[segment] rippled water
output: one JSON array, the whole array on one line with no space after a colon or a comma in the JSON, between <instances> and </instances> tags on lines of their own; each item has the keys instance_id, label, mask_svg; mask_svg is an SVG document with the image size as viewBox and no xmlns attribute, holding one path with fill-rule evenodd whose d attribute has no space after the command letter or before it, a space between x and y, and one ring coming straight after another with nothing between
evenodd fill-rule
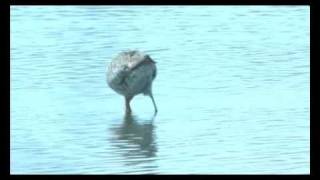
<instances>
[{"instance_id":1,"label":"rippled water","mask_svg":"<svg viewBox=\"0 0 320 180\"><path fill-rule=\"evenodd\" d=\"M11 173L16 174L28 173L67 174L125 174L129 173L176 174L250 174L263 173L270 174L309 173L310 152L309 91L310 86L309 37L309 6L151 6L147 7L135 6L11 6L11 157ZM159 111L154 118L151 98L142 95L136 96L132 102L133 116L124 118L124 99L109 88L106 83L106 66L117 53L128 49L138 49L147 52L157 62L158 74L153 85L153 92Z\"/></svg>"}]
</instances>

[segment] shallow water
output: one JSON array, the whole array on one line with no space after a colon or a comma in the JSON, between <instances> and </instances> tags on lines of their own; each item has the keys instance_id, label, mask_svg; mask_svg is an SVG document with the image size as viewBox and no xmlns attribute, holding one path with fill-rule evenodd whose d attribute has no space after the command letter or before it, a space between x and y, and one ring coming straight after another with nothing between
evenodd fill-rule
<instances>
[{"instance_id":1,"label":"shallow water","mask_svg":"<svg viewBox=\"0 0 320 180\"><path fill-rule=\"evenodd\" d=\"M147 7L135 6L33 6L11 6L11 81L10 170L12 174L167 174L308 174L310 170L310 121L310 103L309 20L310 11L308 6L151 6ZM151 98L142 95L136 96L132 102L133 116L124 117L124 99L109 88L106 83L106 66L117 53L129 49L138 49L147 52L157 63L158 73L153 85L153 92L159 111L154 118Z\"/></svg>"}]
</instances>

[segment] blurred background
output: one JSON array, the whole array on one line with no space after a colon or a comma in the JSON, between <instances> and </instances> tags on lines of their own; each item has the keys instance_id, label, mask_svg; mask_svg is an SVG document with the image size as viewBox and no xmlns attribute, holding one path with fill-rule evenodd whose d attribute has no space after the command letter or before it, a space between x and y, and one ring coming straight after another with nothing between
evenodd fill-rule
<instances>
[{"instance_id":1,"label":"blurred background","mask_svg":"<svg viewBox=\"0 0 320 180\"><path fill-rule=\"evenodd\" d=\"M10 37L11 45L10 76L11 80L10 169L12 174L168 174L307 174L310 170L310 60L310 11L308 6L44 6L11 6L11 20ZM153 85L153 91L159 112L154 118L151 98L140 95L135 97L131 103L133 116L124 117L124 99L106 85L106 66L120 51L137 49L148 53L157 63L158 73Z\"/></svg>"}]
</instances>

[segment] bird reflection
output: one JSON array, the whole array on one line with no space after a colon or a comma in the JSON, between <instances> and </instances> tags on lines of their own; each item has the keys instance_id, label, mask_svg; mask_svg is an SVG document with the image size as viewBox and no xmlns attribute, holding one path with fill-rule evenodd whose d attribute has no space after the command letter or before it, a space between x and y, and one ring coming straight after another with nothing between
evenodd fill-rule
<instances>
[{"instance_id":1,"label":"bird reflection","mask_svg":"<svg viewBox=\"0 0 320 180\"><path fill-rule=\"evenodd\" d=\"M138 118L130 114L126 114L123 120L123 122L120 126L113 129L115 137L113 140L112 144L118 148L121 155L125 157L126 161L125 160L126 165L135 165L143 163L148 163L150 167L149 163L154 161L155 157L156 157L157 147L155 142L155 138L153 120L154 117L147 121L148 122L142 123L138 122Z\"/></svg>"}]
</instances>

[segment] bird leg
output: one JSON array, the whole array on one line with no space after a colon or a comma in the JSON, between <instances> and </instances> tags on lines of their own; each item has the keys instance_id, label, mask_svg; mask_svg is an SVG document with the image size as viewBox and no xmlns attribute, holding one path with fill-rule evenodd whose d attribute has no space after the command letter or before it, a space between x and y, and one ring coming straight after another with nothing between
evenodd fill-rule
<instances>
[{"instance_id":1,"label":"bird leg","mask_svg":"<svg viewBox=\"0 0 320 180\"><path fill-rule=\"evenodd\" d=\"M125 97L125 108L126 114L131 114L130 102L132 98L133 97Z\"/></svg>"},{"instance_id":2,"label":"bird leg","mask_svg":"<svg viewBox=\"0 0 320 180\"><path fill-rule=\"evenodd\" d=\"M152 100L154 106L155 112L156 115L157 113L157 107L154 99L152 93L149 94L149 95Z\"/></svg>"}]
</instances>

